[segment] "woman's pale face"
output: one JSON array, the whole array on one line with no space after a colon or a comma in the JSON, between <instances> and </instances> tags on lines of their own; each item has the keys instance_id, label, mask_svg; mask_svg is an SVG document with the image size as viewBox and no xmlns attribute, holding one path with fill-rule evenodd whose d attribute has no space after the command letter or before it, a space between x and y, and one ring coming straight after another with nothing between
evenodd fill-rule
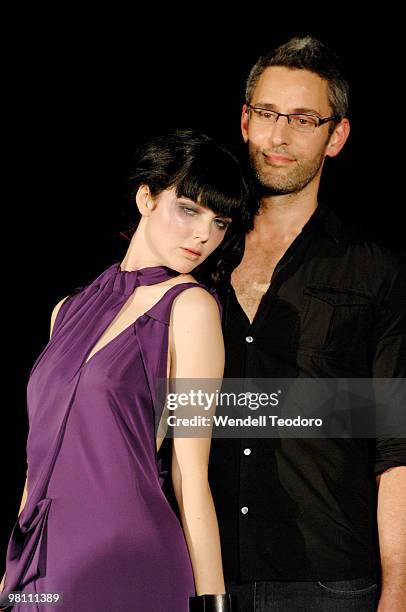
<instances>
[{"instance_id":1,"label":"woman's pale face","mask_svg":"<svg viewBox=\"0 0 406 612\"><path fill-rule=\"evenodd\" d=\"M187 198L177 196L174 188L162 191L153 201L153 209L145 219L145 231L144 236L148 250L158 265L164 265L183 273L188 273L203 262L222 242L231 219L216 214L210 209Z\"/></svg>"}]
</instances>

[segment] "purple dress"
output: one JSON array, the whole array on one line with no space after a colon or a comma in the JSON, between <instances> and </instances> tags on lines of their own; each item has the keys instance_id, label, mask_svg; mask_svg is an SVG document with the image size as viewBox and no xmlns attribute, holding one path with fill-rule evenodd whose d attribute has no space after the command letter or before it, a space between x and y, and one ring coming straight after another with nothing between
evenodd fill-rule
<instances>
[{"instance_id":1,"label":"purple dress","mask_svg":"<svg viewBox=\"0 0 406 612\"><path fill-rule=\"evenodd\" d=\"M53 336L32 367L27 391L29 427L27 446L28 470L28 498L24 509L14 527L7 550L5 593L14 590L34 594L59 593L64 597L62 606L15 604L13 611L45 610L77 612L188 612L188 597L195 592L191 564L182 528L162 490L164 475L156 449L155 429L162 413L155 396L156 380L167 376L168 326L173 299L185 289L202 285L183 283L171 287L155 305L100 349L85 363L87 356L138 285L152 285L178 274L166 267L143 268L137 271L121 271L115 263L87 286L71 296L62 305L55 320Z\"/></svg>"}]
</instances>

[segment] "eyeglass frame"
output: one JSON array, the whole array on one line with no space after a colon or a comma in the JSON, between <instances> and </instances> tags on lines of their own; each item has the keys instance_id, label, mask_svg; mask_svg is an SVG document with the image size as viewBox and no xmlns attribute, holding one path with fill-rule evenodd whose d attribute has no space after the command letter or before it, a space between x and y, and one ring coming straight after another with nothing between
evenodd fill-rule
<instances>
[{"instance_id":1,"label":"eyeglass frame","mask_svg":"<svg viewBox=\"0 0 406 612\"><path fill-rule=\"evenodd\" d=\"M302 131L295 128L291 127L291 116L303 116L310 117L318 121L313 130L310 130L306 133L313 133L316 128L319 127L325 123L333 120L338 121L342 119L339 115L335 115L325 118L321 118L315 115L311 115L304 113L291 113L287 114L278 112L272 109L265 108L257 106L254 106L250 104L246 104L246 108L250 110L258 110L270 112L277 115L274 123L276 124L280 116L286 117L288 124L291 129L296 129L296 131ZM304 129L303 132L307 132Z\"/></svg>"}]
</instances>

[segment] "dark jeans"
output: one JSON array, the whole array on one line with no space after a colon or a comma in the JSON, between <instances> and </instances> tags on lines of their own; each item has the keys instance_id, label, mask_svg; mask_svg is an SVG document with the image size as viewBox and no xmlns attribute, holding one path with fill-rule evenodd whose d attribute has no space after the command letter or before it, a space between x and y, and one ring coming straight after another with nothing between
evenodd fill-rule
<instances>
[{"instance_id":1,"label":"dark jeans","mask_svg":"<svg viewBox=\"0 0 406 612\"><path fill-rule=\"evenodd\" d=\"M233 604L233 612L374 612L377 607L379 596L379 591L375 577L366 577L351 580L339 581L300 582L286 581L230 582L226 583L227 590L235 597Z\"/></svg>"}]
</instances>

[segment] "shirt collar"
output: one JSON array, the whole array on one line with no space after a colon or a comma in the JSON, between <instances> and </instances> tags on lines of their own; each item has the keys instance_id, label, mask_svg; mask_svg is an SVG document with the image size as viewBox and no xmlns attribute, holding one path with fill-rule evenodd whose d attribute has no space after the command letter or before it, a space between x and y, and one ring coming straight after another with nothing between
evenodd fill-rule
<instances>
[{"instance_id":1,"label":"shirt collar","mask_svg":"<svg viewBox=\"0 0 406 612\"><path fill-rule=\"evenodd\" d=\"M342 231L342 223L338 216L329 208L323 204L319 204L311 217L304 227L307 230L311 228L314 224L326 232L332 240L337 244L340 242Z\"/></svg>"}]
</instances>

